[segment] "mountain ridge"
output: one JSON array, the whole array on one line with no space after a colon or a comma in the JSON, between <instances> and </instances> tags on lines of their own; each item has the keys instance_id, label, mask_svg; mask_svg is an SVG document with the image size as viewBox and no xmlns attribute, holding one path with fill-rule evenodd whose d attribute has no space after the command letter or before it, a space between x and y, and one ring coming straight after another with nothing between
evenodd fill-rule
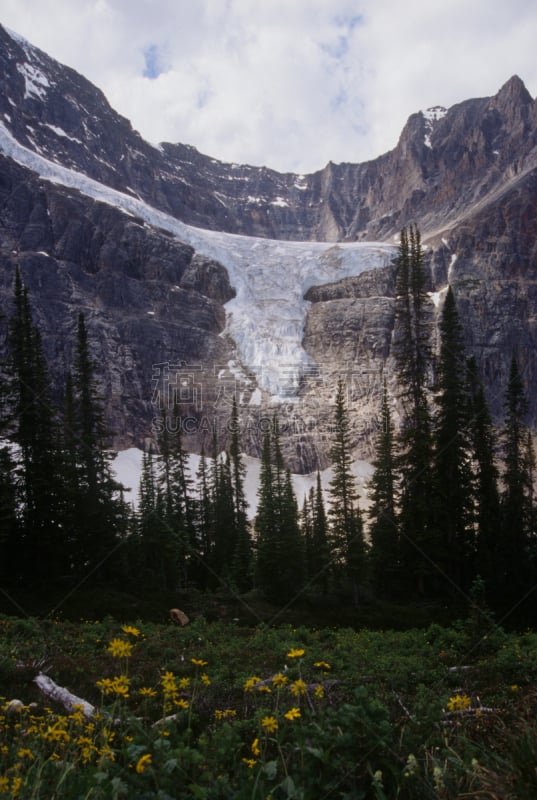
<instances>
[{"instance_id":1,"label":"mountain ridge","mask_svg":"<svg viewBox=\"0 0 537 800\"><path fill-rule=\"evenodd\" d=\"M310 175L281 174L264 167L224 164L185 144L148 145L86 79L0 28L0 120L16 142L51 165L51 174L63 167L97 182L93 197L80 185L65 186L40 178L30 163L25 167L10 158L7 134L0 159L0 297L8 308L15 263L20 265L44 338L58 394L72 354L74 323L78 309L86 309L96 360L101 364L106 410L121 449L154 438L151 388L155 363L201 365L205 407L202 415L192 402L185 410L197 420L216 417L225 443L229 410L224 387L229 386L242 401L246 450L254 456L260 452L260 423L278 408L283 414L284 454L293 471L305 472L328 463L333 390L338 374L348 381L354 443L361 457L369 456L376 431L382 376L386 376L396 402L391 336L394 310L393 264L372 262L353 276L343 269L345 248L378 240L395 248L397 232L407 224L418 223L425 243L432 337L447 283L454 287L464 324L467 347L477 357L496 421L501 419L502 401L498 388L505 382L512 353L517 351L529 391L529 422L537 423L536 359L537 175L537 105L518 76L511 77L493 97L467 100L448 109L411 114L395 149L363 164L333 163ZM251 284L253 310L264 261L256 267L257 253L271 249L271 258L291 258L283 243L322 244L318 260L299 302L305 321L295 317L289 346L303 348L305 368L291 375L292 393L276 402L258 373L263 364L247 363L230 326L233 298ZM246 235L252 252L234 266L232 236L214 248L207 236ZM198 428L185 444L196 452L210 443L210 431ZM122 193L125 204L103 208L103 196L111 190ZM152 217L137 212L136 202L156 211ZM178 224L158 224L158 212ZM251 337L262 336L254 318ZM0 339L5 340L5 323L0 322ZM286 321L279 319L284 343Z\"/></svg>"}]
</instances>

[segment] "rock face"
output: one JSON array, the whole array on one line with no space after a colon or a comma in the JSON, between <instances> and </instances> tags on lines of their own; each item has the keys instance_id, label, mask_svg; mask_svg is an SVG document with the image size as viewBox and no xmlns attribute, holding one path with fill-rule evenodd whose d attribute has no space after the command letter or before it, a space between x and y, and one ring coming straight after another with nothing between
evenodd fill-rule
<instances>
[{"instance_id":1,"label":"rock face","mask_svg":"<svg viewBox=\"0 0 537 800\"><path fill-rule=\"evenodd\" d=\"M155 403L161 396L166 368L196 365L182 410L197 423L185 444L194 451L210 444L209 417L217 416L224 430L230 407L224 391L226 379L234 381L246 426L244 442L251 454L259 453L261 424L276 408L260 390L228 333L225 306L237 292L223 264L156 224L38 175L30 160L39 156L197 228L281 240L346 242L377 241L392 242L402 227L415 222L422 232L430 283L432 337L447 283L453 287L464 325L468 351L477 357L494 416L499 421L511 354L517 353L528 391L531 423L537 426L537 106L518 77L511 78L494 97L468 100L445 110L438 107L411 115L394 150L365 164L332 164L311 175L280 174L267 168L221 163L183 144L148 145L108 104L103 94L84 78L0 27L0 293L4 309L9 309L15 264L19 263L41 329L58 396L72 359L77 314L85 312L116 448L140 443L154 436ZM383 375L396 395L391 348L394 308L394 269L388 265L338 282L310 286L302 345L317 368L301 381L293 401L281 407L285 454L292 470L305 471L327 464L335 380L343 374L347 382L355 442L361 456L369 457L376 428ZM9 157L8 138L27 148L26 166ZM201 412L194 387L204 384L204 408ZM5 344L6 318L0 320L0 340Z\"/></svg>"}]
</instances>

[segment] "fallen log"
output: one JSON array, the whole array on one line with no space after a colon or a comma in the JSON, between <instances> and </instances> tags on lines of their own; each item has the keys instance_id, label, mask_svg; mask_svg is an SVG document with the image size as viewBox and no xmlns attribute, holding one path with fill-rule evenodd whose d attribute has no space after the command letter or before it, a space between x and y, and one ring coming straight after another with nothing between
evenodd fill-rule
<instances>
[{"instance_id":1,"label":"fallen log","mask_svg":"<svg viewBox=\"0 0 537 800\"><path fill-rule=\"evenodd\" d=\"M83 699L75 695L65 688L58 685L48 676L43 673L39 673L34 679L34 682L45 696L49 699L62 705L65 709L71 713L80 709L86 718L90 719L94 717L96 711L95 707Z\"/></svg>"}]
</instances>

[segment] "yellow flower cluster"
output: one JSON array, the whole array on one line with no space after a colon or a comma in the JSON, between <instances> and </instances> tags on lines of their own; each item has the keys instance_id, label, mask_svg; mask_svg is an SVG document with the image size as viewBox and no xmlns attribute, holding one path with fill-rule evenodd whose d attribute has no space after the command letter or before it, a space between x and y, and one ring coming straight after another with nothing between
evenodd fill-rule
<instances>
[{"instance_id":1,"label":"yellow flower cluster","mask_svg":"<svg viewBox=\"0 0 537 800\"><path fill-rule=\"evenodd\" d=\"M447 707L450 712L467 710L470 706L471 702L470 698L466 695L461 695L457 694L448 700Z\"/></svg>"},{"instance_id":2,"label":"yellow flower cluster","mask_svg":"<svg viewBox=\"0 0 537 800\"><path fill-rule=\"evenodd\" d=\"M301 657L304 655L305 651L304 649L291 648L291 650L287 653L287 657L292 659Z\"/></svg>"},{"instance_id":3,"label":"yellow flower cluster","mask_svg":"<svg viewBox=\"0 0 537 800\"><path fill-rule=\"evenodd\" d=\"M185 710L189 708L189 704L187 700L179 696L179 690L183 691L188 687L190 682L188 678L177 679L173 672L167 670L161 677L161 684L164 697L164 709L166 714L173 707L179 708Z\"/></svg>"},{"instance_id":4,"label":"yellow flower cluster","mask_svg":"<svg viewBox=\"0 0 537 800\"><path fill-rule=\"evenodd\" d=\"M228 708L223 710L217 709L214 712L215 719L220 720L229 718L236 717L237 713L235 709Z\"/></svg>"},{"instance_id":5,"label":"yellow flower cluster","mask_svg":"<svg viewBox=\"0 0 537 800\"><path fill-rule=\"evenodd\" d=\"M127 658L131 656L133 649L133 645L129 641L122 639L116 638L111 641L108 646L107 650L113 657L122 658Z\"/></svg>"},{"instance_id":6,"label":"yellow flower cluster","mask_svg":"<svg viewBox=\"0 0 537 800\"><path fill-rule=\"evenodd\" d=\"M96 682L96 686L100 689L104 695L110 695L114 694L124 698L128 698L131 681L126 675L120 675L113 678L105 678Z\"/></svg>"}]
</instances>

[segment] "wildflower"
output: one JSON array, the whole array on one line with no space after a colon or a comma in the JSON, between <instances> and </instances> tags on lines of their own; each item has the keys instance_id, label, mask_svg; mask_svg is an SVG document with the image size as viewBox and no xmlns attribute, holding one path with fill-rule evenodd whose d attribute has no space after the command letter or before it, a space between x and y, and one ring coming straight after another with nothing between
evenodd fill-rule
<instances>
[{"instance_id":1,"label":"wildflower","mask_svg":"<svg viewBox=\"0 0 537 800\"><path fill-rule=\"evenodd\" d=\"M258 691L262 693L271 693L271 688L264 684L263 685L259 685L257 688Z\"/></svg>"},{"instance_id":2,"label":"wildflower","mask_svg":"<svg viewBox=\"0 0 537 800\"><path fill-rule=\"evenodd\" d=\"M315 662L314 665L316 667L325 670L329 670L331 669L331 665L326 662L321 660L322 661Z\"/></svg>"},{"instance_id":3,"label":"wildflower","mask_svg":"<svg viewBox=\"0 0 537 800\"><path fill-rule=\"evenodd\" d=\"M291 649L287 654L287 658L299 658L303 656L306 650L302 649L292 648Z\"/></svg>"},{"instance_id":4,"label":"wildflower","mask_svg":"<svg viewBox=\"0 0 537 800\"><path fill-rule=\"evenodd\" d=\"M314 694L316 698L320 699L324 698L325 693L324 691L324 687L321 685L317 685L314 690Z\"/></svg>"},{"instance_id":5,"label":"wildflower","mask_svg":"<svg viewBox=\"0 0 537 800\"><path fill-rule=\"evenodd\" d=\"M251 750L252 754L257 757L261 754L261 750L259 746L259 739L255 738L253 742L252 741Z\"/></svg>"},{"instance_id":6,"label":"wildflower","mask_svg":"<svg viewBox=\"0 0 537 800\"><path fill-rule=\"evenodd\" d=\"M471 704L470 698L466 695L461 695L457 694L449 699L447 707L450 712L457 711L461 711L465 710L469 708Z\"/></svg>"},{"instance_id":7,"label":"wildflower","mask_svg":"<svg viewBox=\"0 0 537 800\"><path fill-rule=\"evenodd\" d=\"M142 756L141 756L136 765L135 769L138 774L142 774L148 766L150 766L152 762L152 755L148 753Z\"/></svg>"},{"instance_id":8,"label":"wildflower","mask_svg":"<svg viewBox=\"0 0 537 800\"><path fill-rule=\"evenodd\" d=\"M261 678L260 678L256 676L251 676L253 677L248 678L245 683L244 686L244 690L245 692L249 692L253 690L256 686L257 684L261 682Z\"/></svg>"},{"instance_id":9,"label":"wildflower","mask_svg":"<svg viewBox=\"0 0 537 800\"><path fill-rule=\"evenodd\" d=\"M190 662L196 666L199 666L204 667L202 666L207 666L208 662L203 660L199 659L192 658Z\"/></svg>"},{"instance_id":10,"label":"wildflower","mask_svg":"<svg viewBox=\"0 0 537 800\"><path fill-rule=\"evenodd\" d=\"M383 788L383 775L381 770L377 770L373 775L373 781L374 785L381 789Z\"/></svg>"},{"instance_id":11,"label":"wildflower","mask_svg":"<svg viewBox=\"0 0 537 800\"><path fill-rule=\"evenodd\" d=\"M305 682L301 679L297 679L297 680L293 682L290 688L291 693L298 697L302 695L306 694L307 686Z\"/></svg>"},{"instance_id":12,"label":"wildflower","mask_svg":"<svg viewBox=\"0 0 537 800\"><path fill-rule=\"evenodd\" d=\"M440 794L445 787L444 780L444 775L443 771L441 767L435 764L433 771L433 778L435 789Z\"/></svg>"},{"instance_id":13,"label":"wildflower","mask_svg":"<svg viewBox=\"0 0 537 800\"><path fill-rule=\"evenodd\" d=\"M209 677L206 673L202 673L201 678L201 680L204 686L209 686L211 683L211 681Z\"/></svg>"},{"instance_id":14,"label":"wildflower","mask_svg":"<svg viewBox=\"0 0 537 800\"><path fill-rule=\"evenodd\" d=\"M11 795L14 799L17 797L20 791L22 784L22 778L17 776L12 778L11 791Z\"/></svg>"},{"instance_id":15,"label":"wildflower","mask_svg":"<svg viewBox=\"0 0 537 800\"><path fill-rule=\"evenodd\" d=\"M418 771L418 763L416 757L411 753L407 758L406 767L405 765L404 774L407 776L414 776Z\"/></svg>"},{"instance_id":16,"label":"wildflower","mask_svg":"<svg viewBox=\"0 0 537 800\"><path fill-rule=\"evenodd\" d=\"M113 639L109 644L107 651L114 657L118 657L118 658L131 656L133 648L133 645L129 642L125 640L121 639Z\"/></svg>"},{"instance_id":17,"label":"wildflower","mask_svg":"<svg viewBox=\"0 0 537 800\"><path fill-rule=\"evenodd\" d=\"M285 686L288 682L288 677L283 675L282 673L278 673L272 678L272 682L275 687L277 688L281 688Z\"/></svg>"},{"instance_id":18,"label":"wildflower","mask_svg":"<svg viewBox=\"0 0 537 800\"><path fill-rule=\"evenodd\" d=\"M175 705L179 708L186 710L189 708L189 702L181 698L177 700L175 700Z\"/></svg>"},{"instance_id":19,"label":"wildflower","mask_svg":"<svg viewBox=\"0 0 537 800\"><path fill-rule=\"evenodd\" d=\"M252 769L256 762L256 759L244 758L241 760L247 765L249 769Z\"/></svg>"},{"instance_id":20,"label":"wildflower","mask_svg":"<svg viewBox=\"0 0 537 800\"><path fill-rule=\"evenodd\" d=\"M156 690L152 688L148 687L141 687L139 691L139 695L146 697L155 697L157 694Z\"/></svg>"},{"instance_id":21,"label":"wildflower","mask_svg":"<svg viewBox=\"0 0 537 800\"><path fill-rule=\"evenodd\" d=\"M510 686L510 690L513 692L517 692L519 688L520 687L516 684L514 684Z\"/></svg>"},{"instance_id":22,"label":"wildflower","mask_svg":"<svg viewBox=\"0 0 537 800\"><path fill-rule=\"evenodd\" d=\"M292 721L293 720L300 718L301 714L300 709L295 707L294 707L284 714L285 718Z\"/></svg>"},{"instance_id":23,"label":"wildflower","mask_svg":"<svg viewBox=\"0 0 537 800\"><path fill-rule=\"evenodd\" d=\"M116 694L126 698L129 696L130 679L125 675L121 675L113 678L114 679L106 678L102 679L96 682L96 685L105 695Z\"/></svg>"},{"instance_id":24,"label":"wildflower","mask_svg":"<svg viewBox=\"0 0 537 800\"><path fill-rule=\"evenodd\" d=\"M18 758L20 759L27 758L31 760L34 759L34 755L30 749L26 748L21 748L18 752Z\"/></svg>"},{"instance_id":25,"label":"wildflower","mask_svg":"<svg viewBox=\"0 0 537 800\"><path fill-rule=\"evenodd\" d=\"M183 690L187 689L190 683L190 679L188 677L184 677L179 680L179 689Z\"/></svg>"},{"instance_id":26,"label":"wildflower","mask_svg":"<svg viewBox=\"0 0 537 800\"><path fill-rule=\"evenodd\" d=\"M127 625L123 625L125 626L122 626L122 631L127 634L129 634L137 638L140 634L140 630L132 626Z\"/></svg>"},{"instance_id":27,"label":"wildflower","mask_svg":"<svg viewBox=\"0 0 537 800\"><path fill-rule=\"evenodd\" d=\"M4 776L0 776L0 792L4 793L8 791L9 787L9 778L8 778Z\"/></svg>"},{"instance_id":28,"label":"wildflower","mask_svg":"<svg viewBox=\"0 0 537 800\"><path fill-rule=\"evenodd\" d=\"M275 733L278 729L278 722L274 716L265 716L261 721L261 725L264 730L268 733Z\"/></svg>"},{"instance_id":29,"label":"wildflower","mask_svg":"<svg viewBox=\"0 0 537 800\"><path fill-rule=\"evenodd\" d=\"M229 717L235 717L237 713L235 709L228 709L230 708L222 710L216 709L214 713L215 718L219 720L228 718Z\"/></svg>"}]
</instances>

